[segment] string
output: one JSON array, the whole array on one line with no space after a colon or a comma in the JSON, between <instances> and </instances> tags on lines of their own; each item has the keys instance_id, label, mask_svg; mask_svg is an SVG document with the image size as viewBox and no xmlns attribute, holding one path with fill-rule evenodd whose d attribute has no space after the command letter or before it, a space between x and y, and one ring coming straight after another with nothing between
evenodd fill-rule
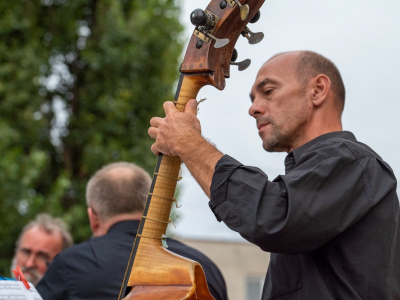
<instances>
[{"instance_id":1,"label":"string","mask_svg":"<svg viewBox=\"0 0 400 300\"><path fill-rule=\"evenodd\" d=\"M172 201L173 203L174 201L177 209L181 207L183 205L178 205L177 202L176 198L171 198L163 196L158 195L151 193L148 194L151 196L157 197Z\"/></svg>"},{"instance_id":2,"label":"string","mask_svg":"<svg viewBox=\"0 0 400 300\"><path fill-rule=\"evenodd\" d=\"M142 216L142 218L143 218L157 222L161 223L166 224L172 223L174 226L176 230L176 226L172 220L173 219L169 219L168 222L159 220L145 216Z\"/></svg>"},{"instance_id":3,"label":"string","mask_svg":"<svg viewBox=\"0 0 400 300\"><path fill-rule=\"evenodd\" d=\"M179 181L183 178L180 176L176 178L172 177L162 174L155 172L154 171L154 175L155 175L165 178L177 181Z\"/></svg>"}]
</instances>

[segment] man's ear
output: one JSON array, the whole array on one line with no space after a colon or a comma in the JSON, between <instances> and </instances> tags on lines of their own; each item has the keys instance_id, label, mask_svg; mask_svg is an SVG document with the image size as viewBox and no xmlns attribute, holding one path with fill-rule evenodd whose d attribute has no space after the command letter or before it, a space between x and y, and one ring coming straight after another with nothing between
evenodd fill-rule
<instances>
[{"instance_id":1,"label":"man's ear","mask_svg":"<svg viewBox=\"0 0 400 300\"><path fill-rule=\"evenodd\" d=\"M99 218L96 212L90 207L89 208L88 206L87 211L89 218L90 226L93 233L95 236L100 226Z\"/></svg>"},{"instance_id":2,"label":"man's ear","mask_svg":"<svg viewBox=\"0 0 400 300\"><path fill-rule=\"evenodd\" d=\"M315 106L319 106L324 102L327 97L330 90L331 84L330 78L323 74L320 74L312 79L312 88L311 93L312 101Z\"/></svg>"}]
</instances>

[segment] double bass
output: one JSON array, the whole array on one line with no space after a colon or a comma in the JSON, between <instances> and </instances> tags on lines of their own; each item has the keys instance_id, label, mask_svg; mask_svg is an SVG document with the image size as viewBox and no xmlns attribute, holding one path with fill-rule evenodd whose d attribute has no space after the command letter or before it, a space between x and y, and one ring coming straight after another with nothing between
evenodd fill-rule
<instances>
[{"instance_id":1,"label":"double bass","mask_svg":"<svg viewBox=\"0 0 400 300\"><path fill-rule=\"evenodd\" d=\"M172 205L176 201L174 197L176 187L179 177L181 162L179 157L160 155L153 176L152 182L143 214L133 246L121 288L118 300L147 300L151 299L158 300L196 299L209 300L214 299L209 291L204 271L200 264L170 252L166 249L165 237ZM242 34L250 44L255 44L262 40L264 34L252 32L246 24L256 22L260 16L259 10L265 0L212 0L205 10L197 9L190 16L192 24L196 26L187 48L183 62L180 69L181 74L174 101L177 109L183 112L187 101L195 99L202 86L211 85L220 90L225 88L225 78L230 78L230 65L236 65L240 71L245 69L251 64L249 59L236 63L237 52L234 48L235 43Z\"/></svg>"}]
</instances>

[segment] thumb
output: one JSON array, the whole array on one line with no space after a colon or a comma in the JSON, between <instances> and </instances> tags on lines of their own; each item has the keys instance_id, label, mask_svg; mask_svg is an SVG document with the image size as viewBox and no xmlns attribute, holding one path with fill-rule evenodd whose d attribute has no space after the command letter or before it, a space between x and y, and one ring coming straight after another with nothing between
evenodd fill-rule
<instances>
[{"instance_id":1,"label":"thumb","mask_svg":"<svg viewBox=\"0 0 400 300\"><path fill-rule=\"evenodd\" d=\"M194 99L191 100L186 104L185 109L185 113L190 113L196 115L197 115L197 106L198 104L196 100Z\"/></svg>"}]
</instances>

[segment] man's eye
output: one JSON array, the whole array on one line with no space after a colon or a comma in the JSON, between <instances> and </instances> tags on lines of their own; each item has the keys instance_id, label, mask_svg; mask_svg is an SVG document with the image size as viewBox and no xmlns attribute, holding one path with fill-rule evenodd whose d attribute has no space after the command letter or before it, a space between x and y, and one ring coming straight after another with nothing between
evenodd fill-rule
<instances>
[{"instance_id":1,"label":"man's eye","mask_svg":"<svg viewBox=\"0 0 400 300\"><path fill-rule=\"evenodd\" d=\"M46 262L47 263L50 259L48 255L43 253L38 253L37 255L37 259L43 262Z\"/></svg>"},{"instance_id":2,"label":"man's eye","mask_svg":"<svg viewBox=\"0 0 400 300\"><path fill-rule=\"evenodd\" d=\"M273 89L268 89L264 91L264 94L268 96L269 95L273 92Z\"/></svg>"},{"instance_id":3,"label":"man's eye","mask_svg":"<svg viewBox=\"0 0 400 300\"><path fill-rule=\"evenodd\" d=\"M20 251L23 255L30 256L31 252L31 250L27 249L20 249Z\"/></svg>"}]
</instances>

